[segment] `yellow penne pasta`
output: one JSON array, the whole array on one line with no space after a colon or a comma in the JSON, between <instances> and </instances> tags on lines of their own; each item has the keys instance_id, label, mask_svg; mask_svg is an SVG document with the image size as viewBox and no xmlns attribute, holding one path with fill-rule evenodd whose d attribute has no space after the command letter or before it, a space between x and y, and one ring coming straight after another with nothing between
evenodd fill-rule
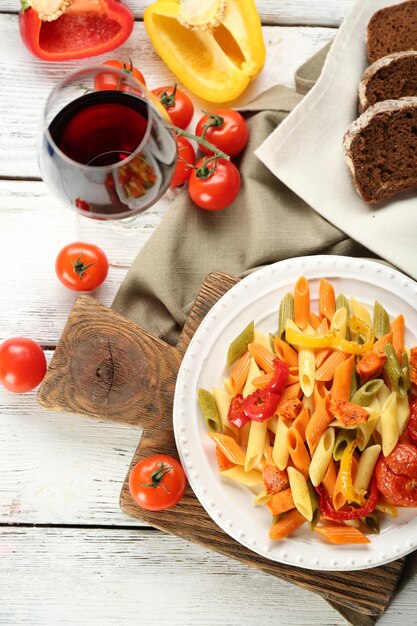
<instances>
[{"instance_id":1,"label":"yellow penne pasta","mask_svg":"<svg viewBox=\"0 0 417 626\"><path fill-rule=\"evenodd\" d=\"M398 442L400 431L397 416L397 396L396 392L392 392L386 400L381 409L381 427L382 447L383 455L386 456L390 454Z\"/></svg>"},{"instance_id":2,"label":"yellow penne pasta","mask_svg":"<svg viewBox=\"0 0 417 626\"><path fill-rule=\"evenodd\" d=\"M265 488L264 488L254 497L253 502L254 506L257 506L264 505L269 501L270 501L273 496L272 495L267 493Z\"/></svg>"},{"instance_id":3,"label":"yellow penne pasta","mask_svg":"<svg viewBox=\"0 0 417 626\"><path fill-rule=\"evenodd\" d=\"M322 435L318 442L311 460L309 471L309 476L314 487L318 486L322 481L325 475L332 457L333 450L335 439L335 433L333 428L328 428Z\"/></svg>"},{"instance_id":4,"label":"yellow penne pasta","mask_svg":"<svg viewBox=\"0 0 417 626\"><path fill-rule=\"evenodd\" d=\"M355 298L352 296L350 300L351 314L352 316L356 317L362 321L368 326L371 327L372 325L372 320L371 315L366 307Z\"/></svg>"},{"instance_id":5,"label":"yellow penne pasta","mask_svg":"<svg viewBox=\"0 0 417 626\"><path fill-rule=\"evenodd\" d=\"M347 311L345 307L340 307L342 308L337 309L331 320L330 326L330 330L338 337L344 339L346 338L347 324Z\"/></svg>"},{"instance_id":6,"label":"yellow penne pasta","mask_svg":"<svg viewBox=\"0 0 417 626\"><path fill-rule=\"evenodd\" d=\"M237 465L243 466L245 463L245 454L233 438L228 435L210 432L207 434L213 439L216 444L221 450L228 460Z\"/></svg>"},{"instance_id":7,"label":"yellow penne pasta","mask_svg":"<svg viewBox=\"0 0 417 626\"><path fill-rule=\"evenodd\" d=\"M270 341L268 336L264 333L259 331L255 331L254 336L254 343L261 345L266 349L269 351L271 350Z\"/></svg>"},{"instance_id":8,"label":"yellow penne pasta","mask_svg":"<svg viewBox=\"0 0 417 626\"><path fill-rule=\"evenodd\" d=\"M249 487L254 487L263 484L262 473L256 470L245 471L241 466L235 466L227 470L222 471L221 475L232 479L240 483Z\"/></svg>"},{"instance_id":9,"label":"yellow penne pasta","mask_svg":"<svg viewBox=\"0 0 417 626\"><path fill-rule=\"evenodd\" d=\"M287 442L287 436L289 428L288 424L281 416L278 420L272 455L273 460L276 466L282 471L286 468L288 463L289 457L289 452Z\"/></svg>"},{"instance_id":10,"label":"yellow penne pasta","mask_svg":"<svg viewBox=\"0 0 417 626\"><path fill-rule=\"evenodd\" d=\"M358 464L357 473L353 484L354 484L355 489L360 490L367 491L377 460L381 451L381 446L376 444L365 449L360 457Z\"/></svg>"},{"instance_id":11,"label":"yellow penne pasta","mask_svg":"<svg viewBox=\"0 0 417 626\"><path fill-rule=\"evenodd\" d=\"M400 435L402 434L405 428L410 415L410 410L409 401L407 397L404 398L397 394L397 415L399 431Z\"/></svg>"},{"instance_id":12,"label":"yellow penne pasta","mask_svg":"<svg viewBox=\"0 0 417 626\"><path fill-rule=\"evenodd\" d=\"M320 315L327 318L330 323L332 319L336 310L335 299L335 295L334 288L328 280L324 278L320 280L319 291L319 311Z\"/></svg>"},{"instance_id":13,"label":"yellow penne pasta","mask_svg":"<svg viewBox=\"0 0 417 626\"><path fill-rule=\"evenodd\" d=\"M213 388L212 392L215 399L218 410L222 424L222 431L226 434L232 434L236 439L238 436L238 429L229 422L227 417L230 406L231 400L231 395L219 388Z\"/></svg>"},{"instance_id":14,"label":"yellow penne pasta","mask_svg":"<svg viewBox=\"0 0 417 626\"><path fill-rule=\"evenodd\" d=\"M307 280L303 275L296 282L294 293L294 320L299 328L304 329L309 324L310 304L310 299L309 284Z\"/></svg>"},{"instance_id":15,"label":"yellow penne pasta","mask_svg":"<svg viewBox=\"0 0 417 626\"><path fill-rule=\"evenodd\" d=\"M243 388L242 393L243 397L245 398L256 390L256 388L252 381L256 378L260 376L261 372L254 358L251 358L248 372L246 382Z\"/></svg>"},{"instance_id":16,"label":"yellow penne pasta","mask_svg":"<svg viewBox=\"0 0 417 626\"><path fill-rule=\"evenodd\" d=\"M300 349L298 355L299 380L301 389L304 395L308 397L312 395L314 390L315 374L315 354L313 350L304 349Z\"/></svg>"},{"instance_id":17,"label":"yellow penne pasta","mask_svg":"<svg viewBox=\"0 0 417 626\"><path fill-rule=\"evenodd\" d=\"M251 421L244 467L246 472L251 470L259 465L264 453L265 440L267 431L267 421L260 422L256 421Z\"/></svg>"},{"instance_id":18,"label":"yellow penne pasta","mask_svg":"<svg viewBox=\"0 0 417 626\"><path fill-rule=\"evenodd\" d=\"M288 467L288 475L292 497L295 506L299 513L309 521L311 521L313 516L313 508L305 476L300 471L293 467Z\"/></svg>"},{"instance_id":19,"label":"yellow penne pasta","mask_svg":"<svg viewBox=\"0 0 417 626\"><path fill-rule=\"evenodd\" d=\"M370 416L366 422L357 426L357 438L359 442L358 445L359 450L362 451L366 448L368 444L370 439L374 432L380 419L380 413L379 406L377 409L373 409L371 406L366 408L370 411ZM378 401L374 398L374 402L379 405Z\"/></svg>"},{"instance_id":20,"label":"yellow penne pasta","mask_svg":"<svg viewBox=\"0 0 417 626\"><path fill-rule=\"evenodd\" d=\"M276 434L277 430L278 420L278 415L273 415L268 421L268 428L272 433Z\"/></svg>"}]
</instances>

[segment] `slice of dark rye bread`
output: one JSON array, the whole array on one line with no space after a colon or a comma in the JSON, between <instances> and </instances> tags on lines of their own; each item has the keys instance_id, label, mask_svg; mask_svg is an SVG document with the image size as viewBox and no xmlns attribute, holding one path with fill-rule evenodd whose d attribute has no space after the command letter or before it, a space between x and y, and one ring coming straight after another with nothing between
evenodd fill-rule
<instances>
[{"instance_id":1,"label":"slice of dark rye bread","mask_svg":"<svg viewBox=\"0 0 417 626\"><path fill-rule=\"evenodd\" d=\"M417 0L409 0L403 3L383 8L375 13L369 21L367 29L367 49L369 61L372 62L393 52L408 50L417 50Z\"/></svg>"},{"instance_id":2,"label":"slice of dark rye bread","mask_svg":"<svg viewBox=\"0 0 417 626\"><path fill-rule=\"evenodd\" d=\"M417 188L417 97L411 97L398 100L385 100L370 107L356 120L350 125L344 136L343 147L347 163L350 169L356 190L366 203L375 204L391 197L402 191Z\"/></svg>"},{"instance_id":3,"label":"slice of dark rye bread","mask_svg":"<svg viewBox=\"0 0 417 626\"><path fill-rule=\"evenodd\" d=\"M396 52L379 59L367 68L362 76L359 87L359 108L361 113L377 102L389 99L397 99L408 96L417 96L417 51L412 50L410 51Z\"/></svg>"}]
</instances>

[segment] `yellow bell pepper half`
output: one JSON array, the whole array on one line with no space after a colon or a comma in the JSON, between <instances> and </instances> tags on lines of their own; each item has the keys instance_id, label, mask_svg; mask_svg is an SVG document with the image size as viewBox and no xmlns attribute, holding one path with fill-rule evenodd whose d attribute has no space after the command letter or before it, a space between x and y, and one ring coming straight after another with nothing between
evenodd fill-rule
<instances>
[{"instance_id":1,"label":"yellow bell pepper half","mask_svg":"<svg viewBox=\"0 0 417 626\"><path fill-rule=\"evenodd\" d=\"M227 102L236 98L246 89L250 80L258 74L265 62L265 50L260 19L253 0L207 0L200 2L193 0L158 0L144 11L144 21L148 35L156 51L185 87L197 96L210 102Z\"/></svg>"}]
</instances>

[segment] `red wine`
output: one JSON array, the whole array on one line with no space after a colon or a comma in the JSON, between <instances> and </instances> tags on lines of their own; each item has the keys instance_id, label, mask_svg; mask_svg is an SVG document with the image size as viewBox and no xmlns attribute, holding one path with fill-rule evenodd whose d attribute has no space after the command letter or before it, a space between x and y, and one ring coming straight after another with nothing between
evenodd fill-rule
<instances>
[{"instance_id":1,"label":"red wine","mask_svg":"<svg viewBox=\"0 0 417 626\"><path fill-rule=\"evenodd\" d=\"M176 164L176 142L170 125L143 99L130 93L118 91L100 91L85 94L66 105L53 119L44 138L40 161L43 178L56 194L90 217L105 218L123 217L140 212L155 202L167 189Z\"/></svg>"},{"instance_id":2,"label":"red wine","mask_svg":"<svg viewBox=\"0 0 417 626\"><path fill-rule=\"evenodd\" d=\"M143 101L134 97L130 99L125 94L115 91L94 92L76 100L65 107L55 118L49 128L52 138L64 154L78 163L93 166L106 166L111 165L131 154L138 148L144 137L147 126L147 107Z\"/></svg>"}]
</instances>

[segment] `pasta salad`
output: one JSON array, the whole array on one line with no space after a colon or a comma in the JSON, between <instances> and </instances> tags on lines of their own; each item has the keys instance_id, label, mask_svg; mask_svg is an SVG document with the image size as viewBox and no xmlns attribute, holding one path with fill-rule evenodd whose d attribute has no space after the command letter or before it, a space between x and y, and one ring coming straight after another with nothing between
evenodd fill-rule
<instances>
[{"instance_id":1,"label":"pasta salad","mask_svg":"<svg viewBox=\"0 0 417 626\"><path fill-rule=\"evenodd\" d=\"M222 388L198 389L199 405L215 448L220 474L227 479L236 481L255 492L254 505L268 507L272 519L269 533L270 539L282 539L304 524L332 544L365 544L370 542L369 535L379 532L379 515L397 516L397 506L417 507L417 399L417 348L404 346L405 322L403 314L391 319L381 303L375 302L372 313L352 296L336 295L332 284L326 278L320 279L318 311L311 310L309 281L303 275L297 280L293 293L288 293L281 299L278 315L278 330L268 336L257 331L252 320L229 346L226 362L228 373Z\"/></svg>"}]
</instances>

